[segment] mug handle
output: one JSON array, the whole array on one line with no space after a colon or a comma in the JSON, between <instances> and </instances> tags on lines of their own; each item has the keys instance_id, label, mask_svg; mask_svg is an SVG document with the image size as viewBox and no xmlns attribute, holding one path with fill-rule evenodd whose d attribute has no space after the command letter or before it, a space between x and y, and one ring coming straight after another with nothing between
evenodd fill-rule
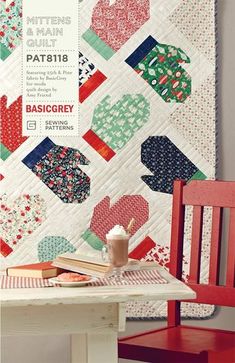
<instances>
[{"instance_id":1,"label":"mug handle","mask_svg":"<svg viewBox=\"0 0 235 363\"><path fill-rule=\"evenodd\" d=\"M107 245L105 245L102 247L101 254L102 259L104 262L108 262L109 260L108 252L108 248Z\"/></svg>"}]
</instances>

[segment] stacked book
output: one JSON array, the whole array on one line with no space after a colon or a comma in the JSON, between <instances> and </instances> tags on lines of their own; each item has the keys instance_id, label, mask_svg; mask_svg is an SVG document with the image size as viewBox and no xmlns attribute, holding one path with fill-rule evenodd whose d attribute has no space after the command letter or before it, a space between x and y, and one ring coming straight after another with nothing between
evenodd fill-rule
<instances>
[{"instance_id":1,"label":"stacked book","mask_svg":"<svg viewBox=\"0 0 235 363\"><path fill-rule=\"evenodd\" d=\"M52 261L46 261L48 262L43 262L11 267L7 268L6 272L7 276L21 277L40 278L50 278L58 276L59 274L63 272L63 270L59 268L52 265Z\"/></svg>"},{"instance_id":2,"label":"stacked book","mask_svg":"<svg viewBox=\"0 0 235 363\"><path fill-rule=\"evenodd\" d=\"M73 253L66 253L55 257L57 258L53 261L44 262L26 265L11 267L7 269L7 275L10 276L26 277L41 278L48 278L55 277L62 273L66 271L71 271L92 276L97 277L104 277L108 275L112 268L109 262L104 262L101 258ZM145 268L156 266L156 263L146 262L142 262L138 260L129 259L128 264L125 266L125 270L130 271L142 269L147 269Z\"/></svg>"}]
</instances>

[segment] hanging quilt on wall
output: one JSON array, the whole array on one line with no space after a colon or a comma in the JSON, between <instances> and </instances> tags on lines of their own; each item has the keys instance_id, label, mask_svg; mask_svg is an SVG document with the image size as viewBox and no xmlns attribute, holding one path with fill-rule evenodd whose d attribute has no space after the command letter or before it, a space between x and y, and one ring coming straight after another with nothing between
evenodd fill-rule
<instances>
[{"instance_id":1,"label":"hanging quilt on wall","mask_svg":"<svg viewBox=\"0 0 235 363\"><path fill-rule=\"evenodd\" d=\"M99 254L105 240L105 234L115 224L127 225L132 217L136 220L130 242L130 256L137 259L154 260L168 268L169 256L172 191L173 180L177 178L185 179L189 184L192 179L214 179L216 159L215 146L216 131L215 108L215 0L84 0L80 2L80 36L79 69L80 137L22 137L21 52L21 1L7 2L1 0L3 25L0 32L1 54L1 98L0 102L2 115L1 138L1 267L49 260L66 251L78 251L82 253ZM129 318L157 318L166 316L166 303L149 301L128 305ZM209 246L210 210L206 214L207 226L203 233L202 280L207 278ZM214 307L205 305L184 304L183 311L185 317L206 317L212 314ZM190 248L187 237L191 235L189 225L185 233L184 274L187 280L187 264Z\"/></svg>"}]
</instances>

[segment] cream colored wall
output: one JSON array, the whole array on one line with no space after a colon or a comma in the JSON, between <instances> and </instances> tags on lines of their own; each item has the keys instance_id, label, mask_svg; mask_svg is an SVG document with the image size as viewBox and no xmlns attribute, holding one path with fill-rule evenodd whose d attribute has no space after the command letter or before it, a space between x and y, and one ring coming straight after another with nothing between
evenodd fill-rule
<instances>
[{"instance_id":1,"label":"cream colored wall","mask_svg":"<svg viewBox=\"0 0 235 363\"><path fill-rule=\"evenodd\" d=\"M218 178L229 180L235 180L235 96L235 48L234 44L235 34L235 0L218 0L218 31L219 41L218 52L219 56L218 63L218 141L218 157L219 161L218 166Z\"/></svg>"},{"instance_id":2,"label":"cream colored wall","mask_svg":"<svg viewBox=\"0 0 235 363\"><path fill-rule=\"evenodd\" d=\"M226 180L235 180L235 99L234 95L235 91L235 79L234 75L235 69L235 48L234 44L235 34L235 0L218 0L218 8L219 54L218 101L219 107L218 130L218 143L219 147L218 154L218 170L217 177ZM41 337L36 340L32 337L23 338L9 338L3 339L1 362L4 363L69 363L69 337ZM234 312L228 308L224 308L215 315L212 319L205 321L190 321L189 324L195 324L203 326L216 326L225 329L233 329L235 325L235 319ZM130 334L138 331L157 328L161 326L165 322L128 322L126 334ZM119 360L119 363L128 363L127 360ZM97 363L101 361L97 357Z\"/></svg>"}]
</instances>

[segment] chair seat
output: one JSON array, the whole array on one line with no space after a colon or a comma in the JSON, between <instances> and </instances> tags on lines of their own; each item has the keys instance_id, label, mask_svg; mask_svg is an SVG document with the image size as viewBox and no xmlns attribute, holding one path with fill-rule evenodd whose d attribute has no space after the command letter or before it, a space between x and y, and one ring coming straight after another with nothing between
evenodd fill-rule
<instances>
[{"instance_id":1,"label":"chair seat","mask_svg":"<svg viewBox=\"0 0 235 363\"><path fill-rule=\"evenodd\" d=\"M230 356L234 353L233 349L235 349L235 332L231 332L219 330L184 326L180 325L181 326L167 328L143 333L131 337L127 337L119 340L119 357L122 358L133 359L148 362L156 362L161 363L178 362L180 363L187 362L191 363L198 362L208 362L208 356L207 352L215 352L219 353L226 352ZM177 356L179 356L179 360L177 361Z\"/></svg>"}]
</instances>

